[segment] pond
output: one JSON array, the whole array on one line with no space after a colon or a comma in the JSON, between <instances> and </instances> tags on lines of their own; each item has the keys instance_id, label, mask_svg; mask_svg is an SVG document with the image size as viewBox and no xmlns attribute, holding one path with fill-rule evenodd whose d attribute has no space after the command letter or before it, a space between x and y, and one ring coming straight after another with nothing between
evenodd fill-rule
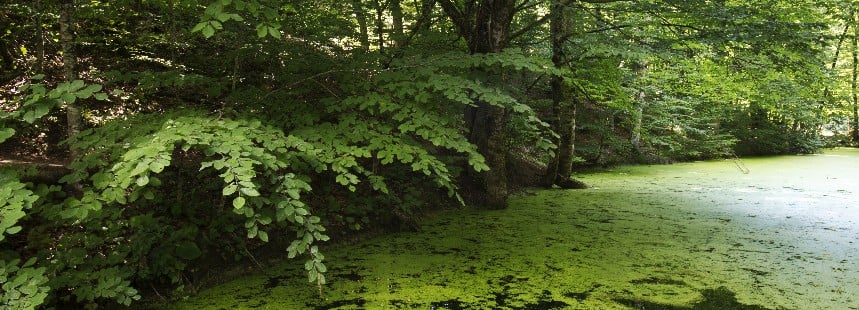
<instances>
[{"instance_id":1,"label":"pond","mask_svg":"<svg viewBox=\"0 0 859 310\"><path fill-rule=\"evenodd\" d=\"M268 269L206 290L174 306L179 309L259 308L269 309L631 309L859 309L859 194L859 150L838 149L815 155L726 160L651 166L630 166L576 176L592 187L585 190L534 190L516 196L507 210L453 210L426 218L420 231L391 234L350 245L326 245L329 284L320 293L306 278L299 260L287 260Z\"/></svg>"}]
</instances>

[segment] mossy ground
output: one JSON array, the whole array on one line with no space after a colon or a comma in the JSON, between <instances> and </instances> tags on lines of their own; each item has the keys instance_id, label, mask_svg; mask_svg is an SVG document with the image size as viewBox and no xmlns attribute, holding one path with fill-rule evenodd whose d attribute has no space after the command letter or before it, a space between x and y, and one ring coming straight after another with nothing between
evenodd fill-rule
<instances>
[{"instance_id":1,"label":"mossy ground","mask_svg":"<svg viewBox=\"0 0 859 310\"><path fill-rule=\"evenodd\" d=\"M458 210L439 214L423 221L421 231L386 235L351 245L326 245L329 284L321 292L307 281L299 261L287 259L264 272L254 273L204 291L171 307L178 309L413 309L556 309L859 309L859 207L856 202L859 180L859 150L835 150L822 155L745 159L750 174L741 173L731 160L656 166L621 167L611 171L577 176L592 187L586 190L549 190L529 192L514 198L506 211Z\"/></svg>"}]
</instances>

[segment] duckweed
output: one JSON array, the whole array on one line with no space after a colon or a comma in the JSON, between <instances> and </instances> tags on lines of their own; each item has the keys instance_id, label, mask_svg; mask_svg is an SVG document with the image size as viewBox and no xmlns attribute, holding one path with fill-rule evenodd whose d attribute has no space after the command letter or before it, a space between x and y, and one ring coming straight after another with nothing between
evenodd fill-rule
<instances>
[{"instance_id":1,"label":"duckweed","mask_svg":"<svg viewBox=\"0 0 859 310\"><path fill-rule=\"evenodd\" d=\"M508 210L455 210L434 215L423 222L421 231L390 234L351 245L333 244L325 246L330 282L321 293L308 283L299 263L288 259L264 272L251 274L206 290L189 299L172 305L173 309L675 309L859 309L859 301L859 262L859 208L855 203L859 180L859 150L839 149L819 155L744 159L749 174L742 173L732 161L713 161L654 166L631 166L576 176L592 187L585 190L533 190L514 197Z\"/></svg>"}]
</instances>

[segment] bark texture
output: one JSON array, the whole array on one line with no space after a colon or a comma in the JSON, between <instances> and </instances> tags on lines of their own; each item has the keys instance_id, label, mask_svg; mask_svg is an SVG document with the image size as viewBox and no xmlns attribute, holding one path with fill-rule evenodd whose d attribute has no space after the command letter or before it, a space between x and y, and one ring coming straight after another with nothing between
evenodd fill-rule
<instances>
[{"instance_id":1,"label":"bark texture","mask_svg":"<svg viewBox=\"0 0 859 310\"><path fill-rule=\"evenodd\" d=\"M74 27L75 23L74 19L75 7L74 0L64 0L61 4L61 9L59 22L60 24L60 42L63 52L62 58L63 62L64 78L68 83L77 79L76 66L77 61L75 53L75 43ZM79 133L82 125L82 118L81 109L77 102L66 103L67 132L67 136L71 137ZM76 157L74 150L70 148L70 155L72 158Z\"/></svg>"},{"instance_id":2,"label":"bark texture","mask_svg":"<svg viewBox=\"0 0 859 310\"><path fill-rule=\"evenodd\" d=\"M389 4L392 18L392 23L391 36L395 47L400 47L404 46L404 42L405 38L404 33L404 20L402 8L400 0L390 0Z\"/></svg>"},{"instance_id":3,"label":"bark texture","mask_svg":"<svg viewBox=\"0 0 859 310\"><path fill-rule=\"evenodd\" d=\"M478 203L488 208L499 209L506 208L509 195L506 167L507 158L506 135L506 126L509 112L505 108L493 106L483 101L475 101L475 107L468 107L465 112L466 125L469 131L469 141L476 145L485 158L490 170L476 177L482 192L478 194ZM502 51L510 33L510 27L515 11L515 0L496 0L466 1L463 7L449 0L440 0L439 3L454 23L467 42L471 53L496 53Z\"/></svg>"},{"instance_id":4,"label":"bark texture","mask_svg":"<svg viewBox=\"0 0 859 310\"><path fill-rule=\"evenodd\" d=\"M551 81L552 103L552 115L551 125L558 137L555 142L558 147L555 151L553 159L548 163L543 183L547 186L557 185L564 188L584 188L584 184L571 179L575 148L576 107L577 103L561 76L554 76ZM550 26L553 56L552 57L553 64L557 67L566 66L569 62L569 58L565 50L564 46L570 35L570 20L568 15L564 13L565 5L562 1L554 0L550 9Z\"/></svg>"}]
</instances>

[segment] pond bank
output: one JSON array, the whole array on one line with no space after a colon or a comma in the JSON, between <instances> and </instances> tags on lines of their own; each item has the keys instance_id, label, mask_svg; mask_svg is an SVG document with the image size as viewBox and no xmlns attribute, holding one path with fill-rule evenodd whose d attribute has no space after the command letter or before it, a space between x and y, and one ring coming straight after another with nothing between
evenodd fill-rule
<instances>
[{"instance_id":1,"label":"pond bank","mask_svg":"<svg viewBox=\"0 0 859 310\"><path fill-rule=\"evenodd\" d=\"M586 190L556 190L534 191L514 198L506 211L460 210L441 213L424 221L421 231L392 234L350 245L325 246L329 282L321 295L307 280L299 260L287 260L262 273L251 274L205 291L172 307L176 309L356 309L482 309L486 308L519 309L627 309L859 309L859 283L856 279L859 263L859 209L856 204L859 181L859 150L839 149L817 155L744 159L749 174L742 173L731 161L712 161L659 166L622 167L604 172L576 176L593 187Z\"/></svg>"}]
</instances>

